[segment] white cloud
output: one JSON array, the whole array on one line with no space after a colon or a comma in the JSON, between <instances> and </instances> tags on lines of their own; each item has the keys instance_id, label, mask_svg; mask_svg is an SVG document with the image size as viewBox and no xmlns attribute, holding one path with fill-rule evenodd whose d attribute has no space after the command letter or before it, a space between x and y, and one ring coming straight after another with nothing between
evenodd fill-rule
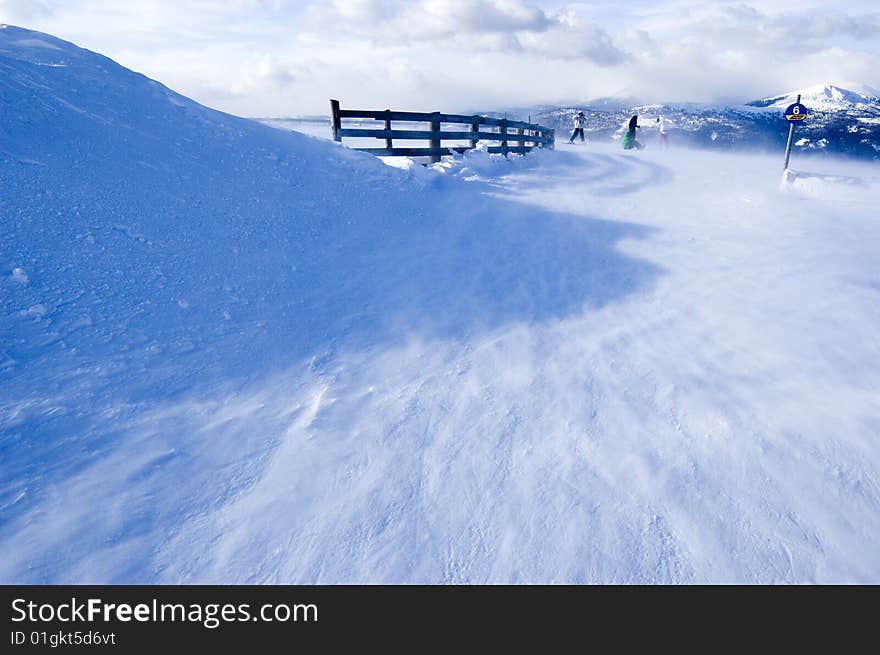
<instances>
[{"instance_id":1,"label":"white cloud","mask_svg":"<svg viewBox=\"0 0 880 655\"><path fill-rule=\"evenodd\" d=\"M571 11L560 15L555 19L552 28L539 33L525 33L520 36L520 41L527 52L546 57L577 60L585 60L601 66L608 66L623 63L629 56L616 45L610 35L597 26L580 18Z\"/></svg>"},{"instance_id":2,"label":"white cloud","mask_svg":"<svg viewBox=\"0 0 880 655\"><path fill-rule=\"evenodd\" d=\"M0 20L44 30L105 54L207 104L235 113L258 115L324 112L329 96L364 106L465 111L611 96L633 96L648 100L745 100L819 82L853 80L880 87L880 15L874 2L850 0L846 10L829 8L819 0L778 0L774 2L713 2L697 0L568 2L545 0L215 0L0 0Z\"/></svg>"},{"instance_id":3,"label":"white cloud","mask_svg":"<svg viewBox=\"0 0 880 655\"><path fill-rule=\"evenodd\" d=\"M541 8L528 5L519 0L423 0L408 2L401 0L337 0L329 4L317 3L311 7L310 14L318 28L347 31L380 39L400 39L439 40L465 34L506 33L518 31L541 31L549 28L553 22Z\"/></svg>"},{"instance_id":4,"label":"white cloud","mask_svg":"<svg viewBox=\"0 0 880 655\"><path fill-rule=\"evenodd\" d=\"M584 59L600 65L612 65L625 60L625 53L618 49L609 34L572 11L550 12L517 0L422 0L415 2L384 0L357 0L353 2L341 0L330 5L313 7L309 14L310 30L316 33L342 31L350 38L365 39L379 46L405 45L435 48L452 47L458 50L522 53L558 59Z\"/></svg>"},{"instance_id":5,"label":"white cloud","mask_svg":"<svg viewBox=\"0 0 880 655\"><path fill-rule=\"evenodd\" d=\"M38 19L44 19L50 16L51 12L47 4L41 0L0 0L0 22L12 24L26 24Z\"/></svg>"},{"instance_id":6,"label":"white cloud","mask_svg":"<svg viewBox=\"0 0 880 655\"><path fill-rule=\"evenodd\" d=\"M821 12L773 12L750 5L737 4L732 6L698 7L686 16L651 16L641 24L650 34L651 48L641 49L634 62L636 69L625 74L631 80L629 90L647 98L706 101L715 99L746 100L821 82L836 82L853 79L869 82L876 79L880 55L876 38L880 35L880 13L846 14L837 11Z\"/></svg>"}]
</instances>

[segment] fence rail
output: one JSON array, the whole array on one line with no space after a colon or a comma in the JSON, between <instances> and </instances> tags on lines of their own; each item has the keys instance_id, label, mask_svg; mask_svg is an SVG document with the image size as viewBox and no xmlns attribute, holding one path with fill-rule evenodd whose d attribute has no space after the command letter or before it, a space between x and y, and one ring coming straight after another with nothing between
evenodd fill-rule
<instances>
[{"instance_id":1,"label":"fence rail","mask_svg":"<svg viewBox=\"0 0 880 655\"><path fill-rule=\"evenodd\" d=\"M345 138L373 138L385 140L385 147L357 147L353 149L381 156L393 156L430 157L432 162L440 161L441 156L457 152L463 152L476 147L479 141L494 141L500 144L487 147L490 153L526 153L536 147L554 148L555 131L540 125L526 122L472 115L445 114L440 112L426 113L383 110L359 110L341 109L338 100L331 100L331 127L334 140L340 142ZM342 119L371 119L383 122L383 128L343 128ZM392 121L429 124L430 128L425 130L392 128ZM394 140L411 140L428 141L428 147L394 147ZM442 130L442 124L463 125L470 126L467 130ZM470 145L442 145L443 140L468 141Z\"/></svg>"}]
</instances>

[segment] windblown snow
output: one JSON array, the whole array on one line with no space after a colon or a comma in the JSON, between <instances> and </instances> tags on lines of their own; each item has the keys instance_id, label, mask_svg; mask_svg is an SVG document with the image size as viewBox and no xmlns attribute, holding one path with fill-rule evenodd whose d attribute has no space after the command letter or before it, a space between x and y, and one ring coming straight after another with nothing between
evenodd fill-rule
<instances>
[{"instance_id":1,"label":"windblown snow","mask_svg":"<svg viewBox=\"0 0 880 655\"><path fill-rule=\"evenodd\" d=\"M780 190L781 158L651 148L635 155L591 143L506 160L477 152L435 168L393 167L342 146L209 110L105 58L46 35L8 26L0 34L0 581L6 583L877 582L880 578L880 190L872 164L809 162Z\"/></svg>"}]
</instances>

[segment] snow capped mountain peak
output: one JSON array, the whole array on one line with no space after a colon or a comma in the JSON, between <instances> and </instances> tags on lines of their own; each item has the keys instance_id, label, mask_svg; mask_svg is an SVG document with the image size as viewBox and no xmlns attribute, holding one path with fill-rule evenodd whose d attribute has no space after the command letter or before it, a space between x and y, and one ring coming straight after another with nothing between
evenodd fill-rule
<instances>
[{"instance_id":1,"label":"snow capped mountain peak","mask_svg":"<svg viewBox=\"0 0 880 655\"><path fill-rule=\"evenodd\" d=\"M800 101L812 109L822 111L832 111L844 109L850 109L860 105L875 103L880 96L880 92L867 85L859 83L851 83L845 87L834 84L818 84L799 90L792 91L784 94L756 101L748 104L755 106L770 107L783 107L796 101L798 95L802 96Z\"/></svg>"},{"instance_id":2,"label":"snow capped mountain peak","mask_svg":"<svg viewBox=\"0 0 880 655\"><path fill-rule=\"evenodd\" d=\"M829 103L839 106L849 104L856 104L864 102L869 99L877 97L878 93L866 85L848 85L848 88L831 84L817 85L803 89L800 93L802 100L807 99L812 101ZM790 95L798 95L796 93Z\"/></svg>"}]
</instances>

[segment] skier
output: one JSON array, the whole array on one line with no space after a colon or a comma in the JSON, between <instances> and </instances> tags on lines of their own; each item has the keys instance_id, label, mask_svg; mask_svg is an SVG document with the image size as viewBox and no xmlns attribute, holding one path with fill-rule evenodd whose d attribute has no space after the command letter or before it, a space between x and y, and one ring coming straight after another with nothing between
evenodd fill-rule
<instances>
[{"instance_id":1,"label":"skier","mask_svg":"<svg viewBox=\"0 0 880 655\"><path fill-rule=\"evenodd\" d=\"M623 135L622 145L625 150L636 149L640 150L644 147L636 138L636 130L642 126L638 126L638 115L633 115L629 122L627 132Z\"/></svg>"},{"instance_id":2,"label":"skier","mask_svg":"<svg viewBox=\"0 0 880 655\"><path fill-rule=\"evenodd\" d=\"M661 149L668 149L667 133L666 131L664 118L662 116L658 116L656 120L656 124L658 131L658 135L659 145Z\"/></svg>"},{"instance_id":3,"label":"skier","mask_svg":"<svg viewBox=\"0 0 880 655\"><path fill-rule=\"evenodd\" d=\"M579 111L574 119L574 129L568 143L573 145L575 137L579 135L581 143L585 142L584 129L586 125L586 118L583 111Z\"/></svg>"}]
</instances>

